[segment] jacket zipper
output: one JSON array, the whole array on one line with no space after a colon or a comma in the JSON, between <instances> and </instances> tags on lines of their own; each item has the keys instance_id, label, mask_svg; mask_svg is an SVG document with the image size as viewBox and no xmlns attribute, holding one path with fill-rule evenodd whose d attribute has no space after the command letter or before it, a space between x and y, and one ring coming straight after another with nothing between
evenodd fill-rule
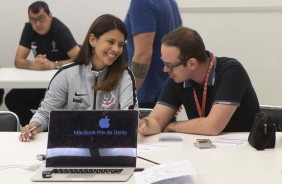
<instances>
[{"instance_id":1,"label":"jacket zipper","mask_svg":"<svg viewBox=\"0 0 282 184\"><path fill-rule=\"evenodd\" d=\"M94 97L93 108L95 111L96 107L96 100L97 92L98 91L94 90ZM96 85L98 81L98 77L100 72L96 75L96 72L95 75L95 85Z\"/></svg>"}]
</instances>

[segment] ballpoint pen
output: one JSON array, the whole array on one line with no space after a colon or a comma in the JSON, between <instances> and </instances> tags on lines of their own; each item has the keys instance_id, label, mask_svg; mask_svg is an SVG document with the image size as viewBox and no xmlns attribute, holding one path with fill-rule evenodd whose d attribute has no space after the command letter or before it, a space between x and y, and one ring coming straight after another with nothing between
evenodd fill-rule
<instances>
[{"instance_id":1,"label":"ballpoint pen","mask_svg":"<svg viewBox=\"0 0 282 184\"><path fill-rule=\"evenodd\" d=\"M37 128L41 126L42 126L42 124L38 124L40 125L35 126L30 129L29 128L29 132L31 132Z\"/></svg>"}]
</instances>

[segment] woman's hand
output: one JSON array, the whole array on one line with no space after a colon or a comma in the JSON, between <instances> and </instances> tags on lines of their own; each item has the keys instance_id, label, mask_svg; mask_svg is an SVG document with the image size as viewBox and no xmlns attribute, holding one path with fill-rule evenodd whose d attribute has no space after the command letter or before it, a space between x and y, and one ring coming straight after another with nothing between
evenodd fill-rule
<instances>
[{"instance_id":1,"label":"woman's hand","mask_svg":"<svg viewBox=\"0 0 282 184\"><path fill-rule=\"evenodd\" d=\"M41 132L41 129L39 127L42 125L37 122L31 122L31 123L26 125L26 126L21 129L21 133L19 137L19 140L22 142L28 142L36 135Z\"/></svg>"}]
</instances>

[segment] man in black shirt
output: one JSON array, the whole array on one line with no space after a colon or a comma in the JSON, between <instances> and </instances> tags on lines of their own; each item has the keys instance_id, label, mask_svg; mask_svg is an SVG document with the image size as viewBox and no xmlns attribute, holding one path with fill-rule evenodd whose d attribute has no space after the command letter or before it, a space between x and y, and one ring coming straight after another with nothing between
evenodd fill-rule
<instances>
[{"instance_id":1,"label":"man in black shirt","mask_svg":"<svg viewBox=\"0 0 282 184\"><path fill-rule=\"evenodd\" d=\"M59 67L70 62L76 57L80 49L70 31L61 21L54 17L52 15L47 4L42 1L36 1L29 6L28 11L29 22L26 23L22 33L20 41L15 58L15 66L18 68L36 70L48 70L61 68ZM44 97L45 89L13 89L5 96L5 103L8 109L16 113L20 120L21 125L24 126L28 124L33 114L31 109L37 109L41 101ZM32 60L28 60L27 58L30 52L31 50L35 58Z\"/></svg>"},{"instance_id":2,"label":"man in black shirt","mask_svg":"<svg viewBox=\"0 0 282 184\"><path fill-rule=\"evenodd\" d=\"M229 132L250 131L252 126L255 114L260 111L257 96L246 71L240 63L236 59L224 57L217 57L210 52L206 50L202 39L196 31L185 27L181 27L176 29L164 37L162 41L161 53L164 64L164 71L168 73L170 77L166 81L159 99L156 106L150 114L139 121L139 132L143 135L149 135L158 133L162 131L187 133L207 135L217 135L223 131ZM175 122L171 122L171 120L181 105L183 105L187 114L188 120Z\"/></svg>"}]
</instances>

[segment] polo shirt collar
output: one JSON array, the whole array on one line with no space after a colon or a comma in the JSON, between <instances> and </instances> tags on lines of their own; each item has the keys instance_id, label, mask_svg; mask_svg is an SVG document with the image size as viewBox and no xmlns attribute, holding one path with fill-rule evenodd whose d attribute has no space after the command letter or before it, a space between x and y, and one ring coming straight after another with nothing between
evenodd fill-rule
<instances>
[{"instance_id":1,"label":"polo shirt collar","mask_svg":"<svg viewBox=\"0 0 282 184\"><path fill-rule=\"evenodd\" d=\"M215 62L211 70L208 81L208 86L213 86L215 81L215 70L217 62L217 58L216 57ZM190 79L188 80L183 82L183 88L192 87L193 87L193 85L194 81ZM210 51L206 51L207 54L210 59L214 56L213 55Z\"/></svg>"}]
</instances>

